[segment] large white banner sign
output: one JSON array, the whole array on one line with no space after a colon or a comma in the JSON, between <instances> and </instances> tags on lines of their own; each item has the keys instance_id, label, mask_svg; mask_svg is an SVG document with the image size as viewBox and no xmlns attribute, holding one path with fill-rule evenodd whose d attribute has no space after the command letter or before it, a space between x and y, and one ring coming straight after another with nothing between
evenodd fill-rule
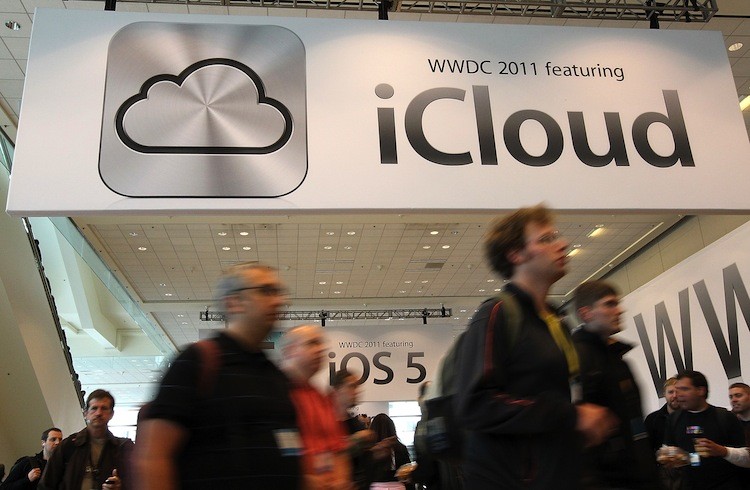
<instances>
[{"instance_id":1,"label":"large white banner sign","mask_svg":"<svg viewBox=\"0 0 750 490\"><path fill-rule=\"evenodd\" d=\"M624 298L626 330L619 335L624 339L640 345L626 356L638 380L645 408L651 412L660 406L661 386L666 379L685 369L697 370L705 374L709 383L709 402L718 406L728 407L728 385L736 381L750 382L750 297L747 292L750 285L750 222L674 267Z\"/></svg>"},{"instance_id":2,"label":"large white banner sign","mask_svg":"<svg viewBox=\"0 0 750 490\"><path fill-rule=\"evenodd\" d=\"M416 400L419 385L423 382L435 380L440 361L453 342L453 330L451 326L429 324L425 326L404 328L383 325L363 327L325 327L325 334L329 349L324 370L316 377L316 384L323 387L329 386L334 373L342 368L346 368L360 379L362 391L361 400L368 401Z\"/></svg>"},{"instance_id":3,"label":"large white banner sign","mask_svg":"<svg viewBox=\"0 0 750 490\"><path fill-rule=\"evenodd\" d=\"M544 200L557 209L653 209L706 210L750 208L750 151L721 32L699 31L391 22L41 10L35 15L8 208L15 215L73 215L87 213L127 213L232 212L288 210L499 210Z\"/></svg>"}]
</instances>

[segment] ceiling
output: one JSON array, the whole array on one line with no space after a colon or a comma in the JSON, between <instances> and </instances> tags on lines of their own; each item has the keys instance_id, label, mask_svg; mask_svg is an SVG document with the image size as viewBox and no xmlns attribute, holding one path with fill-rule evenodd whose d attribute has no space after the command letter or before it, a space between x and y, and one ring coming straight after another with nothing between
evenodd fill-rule
<instances>
[{"instance_id":1,"label":"ceiling","mask_svg":"<svg viewBox=\"0 0 750 490\"><path fill-rule=\"evenodd\" d=\"M290 292L289 310L417 308L451 308L453 315L439 321L463 329L477 304L500 287L503 282L489 271L483 259L482 238L494 215L484 214L425 214L269 215L178 217L155 216L123 217L74 217L74 221L99 256L165 340L168 352L140 339L142 329L99 281L86 279L90 273L63 253L45 253L46 265L83 387L103 386L112 389L120 402L138 404L145 400L168 355L182 345L198 339L201 329L222 328L222 323L201 321L198 313L211 306L214 285L222 269L238 261L257 260L277 267ZM556 284L552 292L556 300L564 301L581 281L602 276L683 218L677 215L649 214L564 214L559 217L560 231L572 244L571 273ZM47 0L0 0L0 126L15 140L34 8L41 7L69 9L103 9L103 2ZM257 15L377 19L377 6L373 3L347 3L347 8L294 8L295 2L120 2L116 10L233 15ZM661 29L710 29L723 31L727 46L742 41L743 48L728 53L739 97L750 95L750 3L746 0L718 0L719 12L707 23L661 21ZM648 21L555 18L542 16L496 16L483 14L420 11L401 1L389 15L391 20L509 23L635 28L648 28ZM374 324L384 320L355 320L346 324ZM17 31L2 25L13 21L20 25ZM600 236L587 236L598 227L603 227ZM421 324L421 320L394 320L410 324Z\"/></svg>"}]
</instances>

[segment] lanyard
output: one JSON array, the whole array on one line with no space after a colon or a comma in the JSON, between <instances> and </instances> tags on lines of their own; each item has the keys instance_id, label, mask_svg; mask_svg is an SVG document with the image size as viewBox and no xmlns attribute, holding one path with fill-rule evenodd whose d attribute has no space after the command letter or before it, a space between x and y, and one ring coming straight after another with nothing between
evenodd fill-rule
<instances>
[{"instance_id":1,"label":"lanyard","mask_svg":"<svg viewBox=\"0 0 750 490\"><path fill-rule=\"evenodd\" d=\"M577 377L580 371L578 355L572 342L569 337L565 335L561 321L557 316L549 312L542 314L543 319L547 325L549 331L555 342L566 358L570 378Z\"/></svg>"}]
</instances>

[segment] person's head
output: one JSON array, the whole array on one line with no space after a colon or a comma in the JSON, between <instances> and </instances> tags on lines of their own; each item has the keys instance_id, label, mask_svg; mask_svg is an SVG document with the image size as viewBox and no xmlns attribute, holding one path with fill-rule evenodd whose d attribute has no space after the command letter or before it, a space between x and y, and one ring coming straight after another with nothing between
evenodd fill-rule
<instances>
[{"instance_id":1,"label":"person's head","mask_svg":"<svg viewBox=\"0 0 750 490\"><path fill-rule=\"evenodd\" d=\"M708 385L706 377L701 373L697 371L684 371L676 376L677 380L675 385L677 393L677 398L682 409L693 411L700 411L707 407Z\"/></svg>"},{"instance_id":2,"label":"person's head","mask_svg":"<svg viewBox=\"0 0 750 490\"><path fill-rule=\"evenodd\" d=\"M397 436L394 422L389 416L383 413L381 413L372 418L369 429L375 433L376 438L376 442L378 442L389 437Z\"/></svg>"},{"instance_id":3,"label":"person's head","mask_svg":"<svg viewBox=\"0 0 750 490\"><path fill-rule=\"evenodd\" d=\"M519 267L528 268L532 274L548 276L552 283L564 276L568 242L559 236L559 232L554 226L553 215L543 204L528 208L522 208L507 216L493 223L485 241L485 254L493 270L505 278L513 278Z\"/></svg>"},{"instance_id":4,"label":"person's head","mask_svg":"<svg viewBox=\"0 0 750 490\"><path fill-rule=\"evenodd\" d=\"M746 416L750 416L750 387L747 383L737 382L729 385L729 398L731 405L731 410L736 414L742 414Z\"/></svg>"},{"instance_id":5,"label":"person's head","mask_svg":"<svg viewBox=\"0 0 750 490\"><path fill-rule=\"evenodd\" d=\"M255 262L247 262L234 265L226 271L220 279L216 287L216 301L219 306L226 316L230 326L235 325L245 327L257 332L259 336L265 337L275 324L278 312L287 301L287 293L281 282L275 269Z\"/></svg>"},{"instance_id":6,"label":"person's head","mask_svg":"<svg viewBox=\"0 0 750 490\"><path fill-rule=\"evenodd\" d=\"M335 373L332 381L332 385L336 398L341 406L346 409L352 408L359 403L359 398L361 394L359 379L349 371L346 369L341 369Z\"/></svg>"},{"instance_id":7,"label":"person's head","mask_svg":"<svg viewBox=\"0 0 750 490\"><path fill-rule=\"evenodd\" d=\"M621 331L620 319L623 311L620 306L619 295L616 289L605 281L586 281L576 288L574 295L574 305L578 316L584 324L586 330L605 338Z\"/></svg>"},{"instance_id":8,"label":"person's head","mask_svg":"<svg viewBox=\"0 0 750 490\"><path fill-rule=\"evenodd\" d=\"M44 460L48 460L53 450L59 445L63 438L62 432L59 428L53 427L44 431L41 436L41 442L43 457Z\"/></svg>"},{"instance_id":9,"label":"person's head","mask_svg":"<svg viewBox=\"0 0 750 490\"><path fill-rule=\"evenodd\" d=\"M86 400L86 407L84 413L84 417L89 428L95 430L103 430L107 428L109 422L112 418L114 414L115 399L108 391L101 389L96 389L89 394Z\"/></svg>"},{"instance_id":10,"label":"person's head","mask_svg":"<svg viewBox=\"0 0 750 490\"><path fill-rule=\"evenodd\" d=\"M664 388L663 394L669 411L674 411L680 409L680 405L677 397L677 393L676 386L677 378L673 376L666 380L663 386Z\"/></svg>"},{"instance_id":11,"label":"person's head","mask_svg":"<svg viewBox=\"0 0 750 490\"><path fill-rule=\"evenodd\" d=\"M306 381L316 374L321 368L326 347L323 334L322 327L315 325L300 325L286 332L281 339L281 350L284 369L291 377Z\"/></svg>"}]
</instances>

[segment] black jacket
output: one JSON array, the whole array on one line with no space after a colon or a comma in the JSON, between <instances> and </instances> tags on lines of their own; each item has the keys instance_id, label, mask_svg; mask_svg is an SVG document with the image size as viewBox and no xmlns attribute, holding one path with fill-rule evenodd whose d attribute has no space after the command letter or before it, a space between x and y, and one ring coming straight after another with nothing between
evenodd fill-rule
<instances>
[{"instance_id":1,"label":"black jacket","mask_svg":"<svg viewBox=\"0 0 750 490\"><path fill-rule=\"evenodd\" d=\"M611 339L608 343L595 334L581 328L572 335L579 354L583 401L597 404L608 408L619 418L619 428L603 444L586 450L585 455L583 488L597 488L606 487L641 489L659 489L655 457L644 425L639 391L629 366L623 359L624 354L631 350L633 346Z\"/></svg>"},{"instance_id":2,"label":"black jacket","mask_svg":"<svg viewBox=\"0 0 750 490\"><path fill-rule=\"evenodd\" d=\"M40 452L35 455L21 458L13 465L7 477L0 486L0 490L19 490L36 489L40 479L32 482L28 479L28 473L34 468L39 468L43 471L47 462L43 457L43 453Z\"/></svg>"},{"instance_id":3,"label":"black jacket","mask_svg":"<svg viewBox=\"0 0 750 490\"><path fill-rule=\"evenodd\" d=\"M571 401L568 367L565 356L553 339L546 324L539 316L530 297L515 285L509 284L505 290L517 300L519 313L517 335L508 335L508 317L497 299L486 301L475 315L465 334L458 358L455 385L457 389L455 397L457 418L467 431L464 463L463 467L465 487L472 490L520 489L559 490L578 490L580 439L575 429L577 413ZM491 322L493 308L497 312Z\"/></svg>"},{"instance_id":4,"label":"black jacket","mask_svg":"<svg viewBox=\"0 0 750 490\"><path fill-rule=\"evenodd\" d=\"M85 470L90 458L89 430L85 429L64 439L51 455L38 486L39 490L79 490L82 484ZM128 469L130 457L134 444L130 439L117 437L108 431L100 459L97 477L93 484L99 489L103 483L112 473L112 469L117 469L124 490L131 488L132 480Z\"/></svg>"}]
</instances>

